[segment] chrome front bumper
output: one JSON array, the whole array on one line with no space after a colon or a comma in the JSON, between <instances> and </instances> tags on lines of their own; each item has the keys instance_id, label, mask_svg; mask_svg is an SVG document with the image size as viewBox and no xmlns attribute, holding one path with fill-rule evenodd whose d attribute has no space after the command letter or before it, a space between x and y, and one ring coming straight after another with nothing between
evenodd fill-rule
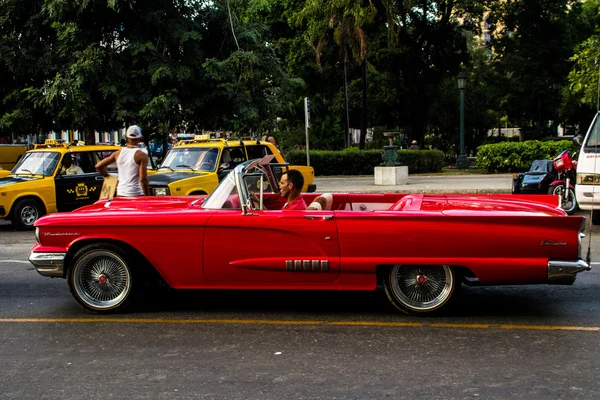
<instances>
[{"instance_id":1,"label":"chrome front bumper","mask_svg":"<svg viewBox=\"0 0 600 400\"><path fill-rule=\"evenodd\" d=\"M570 285L574 283L577 273L585 271L590 271L591 269L590 265L585 260L581 259L575 261L548 261L548 284Z\"/></svg>"},{"instance_id":2,"label":"chrome front bumper","mask_svg":"<svg viewBox=\"0 0 600 400\"><path fill-rule=\"evenodd\" d=\"M38 273L43 276L52 277L64 277L64 260L67 253L31 253L29 257L29 261L34 265Z\"/></svg>"}]
</instances>

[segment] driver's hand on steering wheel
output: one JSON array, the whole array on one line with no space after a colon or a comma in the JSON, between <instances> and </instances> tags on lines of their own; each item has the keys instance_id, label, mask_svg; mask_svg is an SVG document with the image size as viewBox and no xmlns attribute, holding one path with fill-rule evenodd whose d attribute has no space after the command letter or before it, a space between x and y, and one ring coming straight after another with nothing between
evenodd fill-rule
<instances>
[{"instance_id":1,"label":"driver's hand on steering wheel","mask_svg":"<svg viewBox=\"0 0 600 400\"><path fill-rule=\"evenodd\" d=\"M254 192L250 191L250 197L252 208L256 210L260 209L260 200L256 194Z\"/></svg>"}]
</instances>

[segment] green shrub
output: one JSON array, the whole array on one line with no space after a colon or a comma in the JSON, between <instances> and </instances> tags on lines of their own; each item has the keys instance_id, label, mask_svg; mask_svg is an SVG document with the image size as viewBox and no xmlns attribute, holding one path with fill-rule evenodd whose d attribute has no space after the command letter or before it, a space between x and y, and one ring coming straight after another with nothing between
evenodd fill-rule
<instances>
[{"instance_id":1,"label":"green shrub","mask_svg":"<svg viewBox=\"0 0 600 400\"><path fill-rule=\"evenodd\" d=\"M576 149L573 143L567 140L559 141L543 141L531 140L523 142L504 142L493 144L489 144L480 146L477 151L477 167L481 169L485 169L491 172L511 172L524 171L528 170L534 160L552 159L562 151L567 150L572 152Z\"/></svg>"},{"instance_id":2,"label":"green shrub","mask_svg":"<svg viewBox=\"0 0 600 400\"><path fill-rule=\"evenodd\" d=\"M374 167L382 165L382 160L383 150L360 150L357 148L351 148L340 151L310 150L310 163L313 167L317 176L340 175L374 175ZM423 173L440 172L445 165L444 153L438 150L400 150L398 153L400 164L409 166L409 173ZM286 152L285 159L291 165L306 165L306 152L298 150Z\"/></svg>"}]
</instances>

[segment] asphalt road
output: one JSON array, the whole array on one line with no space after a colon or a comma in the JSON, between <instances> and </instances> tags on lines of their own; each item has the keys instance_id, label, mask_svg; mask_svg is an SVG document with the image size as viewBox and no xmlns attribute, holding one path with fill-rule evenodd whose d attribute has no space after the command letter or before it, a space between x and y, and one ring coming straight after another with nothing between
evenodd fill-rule
<instances>
[{"instance_id":1,"label":"asphalt road","mask_svg":"<svg viewBox=\"0 0 600 400\"><path fill-rule=\"evenodd\" d=\"M9 224L0 221L0 399L201 399L373 399L426 398L495 399L514 398L543 399L554 398L587 399L597 398L600 363L600 227L594 227L592 239L594 271L580 274L574 286L525 286L464 288L455 308L446 316L434 318L409 317L395 312L381 293L249 292L208 291L162 294L148 298L145 307L135 313L100 317L81 310L70 297L64 280L41 277L26 260L34 239L32 232L14 232Z\"/></svg>"}]
</instances>

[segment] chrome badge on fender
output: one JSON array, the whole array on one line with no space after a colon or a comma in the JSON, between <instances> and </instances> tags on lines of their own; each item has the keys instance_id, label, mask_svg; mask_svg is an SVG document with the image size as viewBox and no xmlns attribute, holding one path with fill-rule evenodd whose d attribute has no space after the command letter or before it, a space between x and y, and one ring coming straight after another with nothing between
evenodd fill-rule
<instances>
[{"instance_id":1,"label":"chrome badge on fender","mask_svg":"<svg viewBox=\"0 0 600 400\"><path fill-rule=\"evenodd\" d=\"M542 246L566 246L567 244L567 242L557 242L550 240L543 240L541 243Z\"/></svg>"}]
</instances>

